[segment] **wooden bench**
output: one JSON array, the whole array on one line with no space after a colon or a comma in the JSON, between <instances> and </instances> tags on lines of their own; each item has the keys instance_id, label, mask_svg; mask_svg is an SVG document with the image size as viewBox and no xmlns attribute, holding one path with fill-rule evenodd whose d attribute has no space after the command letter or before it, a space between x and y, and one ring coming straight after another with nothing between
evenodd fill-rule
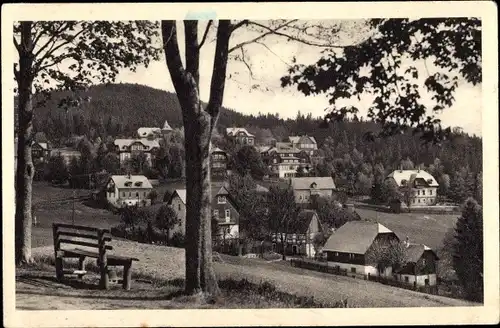
<instances>
[{"instance_id":1,"label":"wooden bench","mask_svg":"<svg viewBox=\"0 0 500 328\"><path fill-rule=\"evenodd\" d=\"M127 257L110 254L107 251L114 249L107 243L112 240L109 230L105 229L99 229L90 227L65 224L53 223L53 232L55 259L56 275L57 279L61 281L65 273L76 274L80 278L86 274L84 263L86 258L96 258L100 273L100 287L103 289L109 289L109 274L108 267L123 266L123 288L129 290L131 286L131 272L133 261L139 261L137 258ZM79 258L79 266L78 270L68 271L63 269L63 260L66 258ZM60 247L65 244L82 246L96 249L96 251L76 248L64 249ZM69 237L74 237L74 239L68 238Z\"/></svg>"}]
</instances>

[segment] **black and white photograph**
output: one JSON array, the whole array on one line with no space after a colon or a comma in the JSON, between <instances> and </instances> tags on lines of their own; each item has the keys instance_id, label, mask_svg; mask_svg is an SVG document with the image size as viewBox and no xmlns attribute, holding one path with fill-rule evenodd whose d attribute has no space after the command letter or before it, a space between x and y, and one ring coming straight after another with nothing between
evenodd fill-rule
<instances>
[{"instance_id":1,"label":"black and white photograph","mask_svg":"<svg viewBox=\"0 0 500 328\"><path fill-rule=\"evenodd\" d=\"M498 179L498 70L496 5L488 1L308 3L165 3L11 4L2 6L2 134L4 322L6 327L323 325L444 324L498 323L500 319Z\"/></svg>"}]
</instances>

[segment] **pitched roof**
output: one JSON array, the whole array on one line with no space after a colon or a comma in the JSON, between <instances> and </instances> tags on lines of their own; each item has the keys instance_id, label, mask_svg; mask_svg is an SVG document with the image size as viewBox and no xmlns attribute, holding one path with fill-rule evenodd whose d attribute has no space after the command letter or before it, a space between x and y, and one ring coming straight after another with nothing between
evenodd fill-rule
<instances>
[{"instance_id":1,"label":"pitched roof","mask_svg":"<svg viewBox=\"0 0 500 328\"><path fill-rule=\"evenodd\" d=\"M379 223L364 221L349 221L343 225L332 234L327 241L323 250L330 251L360 254L365 254L374 241L378 234L383 233L394 233L390 230Z\"/></svg>"},{"instance_id":2,"label":"pitched roof","mask_svg":"<svg viewBox=\"0 0 500 328\"><path fill-rule=\"evenodd\" d=\"M46 142L38 142L34 144L38 144L42 149L48 150L48 143Z\"/></svg>"},{"instance_id":3,"label":"pitched roof","mask_svg":"<svg viewBox=\"0 0 500 328\"><path fill-rule=\"evenodd\" d=\"M302 152L301 151L301 150L290 143L288 142L277 142L275 147L277 152L296 153Z\"/></svg>"},{"instance_id":4,"label":"pitched roof","mask_svg":"<svg viewBox=\"0 0 500 328\"><path fill-rule=\"evenodd\" d=\"M429 186L435 187L440 186L436 180L432 175L427 172L423 170L395 170L388 175L387 178L393 178L398 186L403 186L402 181L405 180L408 182L412 179L422 179L427 182Z\"/></svg>"},{"instance_id":5,"label":"pitched roof","mask_svg":"<svg viewBox=\"0 0 500 328\"><path fill-rule=\"evenodd\" d=\"M171 131L172 129L170 125L169 125L167 120L166 119L161 130L164 131Z\"/></svg>"},{"instance_id":6,"label":"pitched roof","mask_svg":"<svg viewBox=\"0 0 500 328\"><path fill-rule=\"evenodd\" d=\"M318 218L317 212L313 210L307 209L302 209L298 215L298 219L293 231L290 231L290 233L306 233L313 218L315 216Z\"/></svg>"},{"instance_id":7,"label":"pitched roof","mask_svg":"<svg viewBox=\"0 0 500 328\"><path fill-rule=\"evenodd\" d=\"M139 139L115 139L114 144L120 148L118 149L123 149L124 146L129 146L134 143L138 142L144 145L144 146L148 146L150 149L153 148L159 148L160 146L158 140L152 140L141 138Z\"/></svg>"},{"instance_id":8,"label":"pitched roof","mask_svg":"<svg viewBox=\"0 0 500 328\"><path fill-rule=\"evenodd\" d=\"M229 193L226 187L224 185L222 186L221 187L216 194L216 196L223 195L229 195Z\"/></svg>"},{"instance_id":9,"label":"pitched roof","mask_svg":"<svg viewBox=\"0 0 500 328\"><path fill-rule=\"evenodd\" d=\"M416 263L421 257L425 251L429 251L433 252L436 257L437 258L438 258L436 253L429 247L424 244L410 244L407 248L406 253L408 262L411 262Z\"/></svg>"},{"instance_id":10,"label":"pitched roof","mask_svg":"<svg viewBox=\"0 0 500 328\"><path fill-rule=\"evenodd\" d=\"M133 188L137 188L152 189L152 186L149 180L143 175L112 175L110 178L118 189Z\"/></svg>"},{"instance_id":11,"label":"pitched roof","mask_svg":"<svg viewBox=\"0 0 500 328\"><path fill-rule=\"evenodd\" d=\"M317 144L317 143L314 137L309 136L305 135L301 135L303 136L290 136L289 138L290 142L295 143L293 144L302 143L310 143Z\"/></svg>"},{"instance_id":12,"label":"pitched roof","mask_svg":"<svg viewBox=\"0 0 500 328\"><path fill-rule=\"evenodd\" d=\"M172 195L170 199L169 203L171 203L171 201L174 197L176 195L180 198L184 205L185 204L186 206L186 189L176 189Z\"/></svg>"},{"instance_id":13,"label":"pitched roof","mask_svg":"<svg viewBox=\"0 0 500 328\"><path fill-rule=\"evenodd\" d=\"M291 184L293 189L295 190L312 189L314 182L316 185L315 189L336 189L335 184L332 177L296 177L291 179Z\"/></svg>"},{"instance_id":14,"label":"pitched roof","mask_svg":"<svg viewBox=\"0 0 500 328\"><path fill-rule=\"evenodd\" d=\"M226 134L229 136L233 136L240 132L242 132L249 136L253 137L254 135L250 133L244 128L239 128L235 127L237 128L226 128Z\"/></svg>"},{"instance_id":15,"label":"pitched roof","mask_svg":"<svg viewBox=\"0 0 500 328\"><path fill-rule=\"evenodd\" d=\"M137 133L139 137L146 137L150 135L159 134L161 133L161 129L160 128L152 127L140 127L139 129L138 127Z\"/></svg>"}]
</instances>

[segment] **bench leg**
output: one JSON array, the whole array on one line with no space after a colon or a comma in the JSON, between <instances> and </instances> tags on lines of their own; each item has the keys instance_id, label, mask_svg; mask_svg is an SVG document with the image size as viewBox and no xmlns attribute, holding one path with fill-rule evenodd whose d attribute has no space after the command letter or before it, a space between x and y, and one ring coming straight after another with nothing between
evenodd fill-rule
<instances>
[{"instance_id":1,"label":"bench leg","mask_svg":"<svg viewBox=\"0 0 500 328\"><path fill-rule=\"evenodd\" d=\"M84 256L80 256L79 261L79 270L84 271L85 269L85 261L86 257ZM83 275L79 274L78 277L78 279L82 279L83 277Z\"/></svg>"},{"instance_id":2,"label":"bench leg","mask_svg":"<svg viewBox=\"0 0 500 328\"><path fill-rule=\"evenodd\" d=\"M100 285L101 289L109 289L109 274L107 269L107 265L104 265L101 261L100 266L100 276L101 274L100 281Z\"/></svg>"},{"instance_id":3,"label":"bench leg","mask_svg":"<svg viewBox=\"0 0 500 328\"><path fill-rule=\"evenodd\" d=\"M56 256L55 261L56 277L58 281L61 281L63 277L64 273L63 272L63 258L61 257L57 257Z\"/></svg>"},{"instance_id":4,"label":"bench leg","mask_svg":"<svg viewBox=\"0 0 500 328\"><path fill-rule=\"evenodd\" d=\"M128 263L124 265L123 278L123 289L128 290L130 290L131 286L131 276L132 271L131 269L132 265L132 261L129 261Z\"/></svg>"}]
</instances>

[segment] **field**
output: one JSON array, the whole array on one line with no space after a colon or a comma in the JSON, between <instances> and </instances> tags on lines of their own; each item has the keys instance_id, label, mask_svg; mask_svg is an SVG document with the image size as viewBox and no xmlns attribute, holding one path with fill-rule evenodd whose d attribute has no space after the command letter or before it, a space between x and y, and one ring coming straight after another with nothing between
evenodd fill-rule
<instances>
[{"instance_id":1,"label":"field","mask_svg":"<svg viewBox=\"0 0 500 328\"><path fill-rule=\"evenodd\" d=\"M423 243L435 250L439 250L442 246L443 238L446 232L455 225L458 215L454 214L445 214L447 215L437 214L407 213L400 213L400 214L380 212L368 209L356 209L356 212L364 219L372 221L377 221L396 233L402 241L408 236L411 243Z\"/></svg>"}]
</instances>

